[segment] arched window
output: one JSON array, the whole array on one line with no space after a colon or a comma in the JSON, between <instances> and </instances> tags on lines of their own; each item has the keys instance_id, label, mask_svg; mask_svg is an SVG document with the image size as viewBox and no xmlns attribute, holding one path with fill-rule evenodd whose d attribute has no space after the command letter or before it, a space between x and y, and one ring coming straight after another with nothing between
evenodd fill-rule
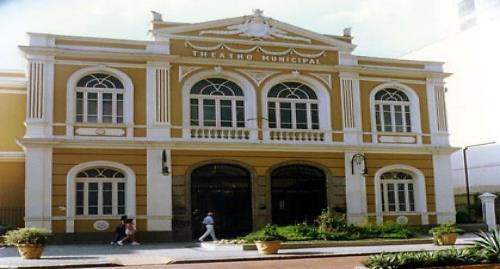
<instances>
[{"instance_id":1,"label":"arched window","mask_svg":"<svg viewBox=\"0 0 500 269\"><path fill-rule=\"evenodd\" d=\"M377 91L374 98L375 110L376 130L380 132L412 132L411 114L410 107L410 100L406 94L401 90L390 88L387 88Z\"/></svg>"},{"instance_id":2,"label":"arched window","mask_svg":"<svg viewBox=\"0 0 500 269\"><path fill-rule=\"evenodd\" d=\"M413 176L411 174L401 171L390 171L383 173L380 177L380 184L382 207L382 212L410 212L415 211L415 184Z\"/></svg>"},{"instance_id":3,"label":"arched window","mask_svg":"<svg viewBox=\"0 0 500 269\"><path fill-rule=\"evenodd\" d=\"M126 178L124 173L112 168L99 167L97 168L91 168L78 172L75 179L75 215L121 215L126 213Z\"/></svg>"},{"instance_id":4,"label":"arched window","mask_svg":"<svg viewBox=\"0 0 500 269\"><path fill-rule=\"evenodd\" d=\"M311 88L304 84L295 82L283 82L272 87L268 93L268 112L269 128L300 129L319 129L319 119L318 108L319 102L316 94Z\"/></svg>"},{"instance_id":5,"label":"arched window","mask_svg":"<svg viewBox=\"0 0 500 269\"><path fill-rule=\"evenodd\" d=\"M190 90L190 126L213 127L245 127L245 107L243 90L235 83L226 79L216 78L208 78L197 82Z\"/></svg>"},{"instance_id":6,"label":"arched window","mask_svg":"<svg viewBox=\"0 0 500 269\"><path fill-rule=\"evenodd\" d=\"M76 122L89 123L123 123L124 121L123 111L124 97L125 92L123 83L117 78L109 74L103 73L93 73L83 77L76 83Z\"/></svg>"}]
</instances>

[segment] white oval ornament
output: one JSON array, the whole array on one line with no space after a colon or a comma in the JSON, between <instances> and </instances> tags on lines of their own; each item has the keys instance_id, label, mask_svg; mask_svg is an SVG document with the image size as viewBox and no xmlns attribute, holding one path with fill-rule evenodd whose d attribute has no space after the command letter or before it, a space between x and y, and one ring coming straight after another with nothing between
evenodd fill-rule
<instances>
[{"instance_id":1,"label":"white oval ornament","mask_svg":"<svg viewBox=\"0 0 500 269\"><path fill-rule=\"evenodd\" d=\"M108 229L109 227L109 222L104 220L97 220L99 221L95 221L93 225L94 229L98 231L104 231Z\"/></svg>"},{"instance_id":2,"label":"white oval ornament","mask_svg":"<svg viewBox=\"0 0 500 269\"><path fill-rule=\"evenodd\" d=\"M405 225L407 224L409 220L408 219L406 216L400 216L398 217L397 217L396 221L398 224Z\"/></svg>"}]
</instances>

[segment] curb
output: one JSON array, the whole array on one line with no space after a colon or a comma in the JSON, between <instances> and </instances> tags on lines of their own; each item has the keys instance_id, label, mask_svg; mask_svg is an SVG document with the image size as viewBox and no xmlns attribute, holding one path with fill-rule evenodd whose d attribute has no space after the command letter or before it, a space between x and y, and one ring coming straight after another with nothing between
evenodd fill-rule
<instances>
[{"instance_id":1,"label":"curb","mask_svg":"<svg viewBox=\"0 0 500 269\"><path fill-rule=\"evenodd\" d=\"M432 244L434 240L430 239L412 239L410 240L397 240L375 241L343 241L329 242L321 243L323 242L315 243L283 243L280 249L294 249L311 248L334 247L345 247L368 246L374 246L397 245L420 244ZM246 244L242 245L242 250L257 250L255 244Z\"/></svg>"},{"instance_id":2,"label":"curb","mask_svg":"<svg viewBox=\"0 0 500 269\"><path fill-rule=\"evenodd\" d=\"M45 265L41 265L11 266L0 266L0 269L10 269L14 268L23 269L36 269L45 268L49 269L70 268L86 268L93 267L97 268L104 267L109 267L122 266L122 265L115 263L99 263L91 264L93 263L89 263L87 264L67 264Z\"/></svg>"}]
</instances>

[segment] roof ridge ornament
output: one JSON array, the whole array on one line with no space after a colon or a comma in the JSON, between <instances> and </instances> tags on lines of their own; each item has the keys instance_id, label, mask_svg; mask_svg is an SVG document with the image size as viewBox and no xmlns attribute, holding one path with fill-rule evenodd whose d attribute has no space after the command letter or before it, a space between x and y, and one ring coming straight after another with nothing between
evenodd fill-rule
<instances>
[{"instance_id":1,"label":"roof ridge ornament","mask_svg":"<svg viewBox=\"0 0 500 269\"><path fill-rule=\"evenodd\" d=\"M161 22L163 21L162 16L162 14L156 11L151 10L153 11L151 11L153 17L153 21Z\"/></svg>"},{"instance_id":2,"label":"roof ridge ornament","mask_svg":"<svg viewBox=\"0 0 500 269\"><path fill-rule=\"evenodd\" d=\"M246 17L244 21L239 24L231 25L226 27L227 30L210 30L200 31L199 35L205 35L209 34L220 35L238 35L242 37L249 37L258 40L280 38L288 40L302 41L307 43L311 43L311 40L303 37L293 36L288 35L288 33L275 27L271 25L270 18L262 16L263 10L259 9L255 9L251 18Z\"/></svg>"}]
</instances>

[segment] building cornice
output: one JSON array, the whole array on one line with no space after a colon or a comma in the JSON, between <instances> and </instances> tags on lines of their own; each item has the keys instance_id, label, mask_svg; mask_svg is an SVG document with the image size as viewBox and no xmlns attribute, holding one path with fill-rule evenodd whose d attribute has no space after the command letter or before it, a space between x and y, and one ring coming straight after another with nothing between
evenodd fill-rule
<instances>
[{"instance_id":1,"label":"building cornice","mask_svg":"<svg viewBox=\"0 0 500 269\"><path fill-rule=\"evenodd\" d=\"M178 58L178 56L166 54L154 53L143 52L139 50L136 52L129 51L125 52L121 51L87 50L64 48L45 47L23 46L18 46L25 54L30 55L38 55L60 57L69 57L85 59L91 58L96 59L117 60L148 61L172 61L176 58Z\"/></svg>"},{"instance_id":2,"label":"building cornice","mask_svg":"<svg viewBox=\"0 0 500 269\"><path fill-rule=\"evenodd\" d=\"M77 139L53 138L23 138L17 140L18 144L27 147L33 146L40 147L73 148L112 148L135 149L160 148L168 148L174 150L206 150L241 151L267 151L274 152L278 151L287 152L354 152L393 154L450 154L460 149L459 148L450 146L396 145L368 144L362 145L347 145L339 143L325 144L284 144L262 143L258 142L254 143L220 143L214 142L192 141L180 139L173 139L170 141L156 141L144 139L140 140L136 138L132 140L102 140L81 138Z\"/></svg>"}]
</instances>

